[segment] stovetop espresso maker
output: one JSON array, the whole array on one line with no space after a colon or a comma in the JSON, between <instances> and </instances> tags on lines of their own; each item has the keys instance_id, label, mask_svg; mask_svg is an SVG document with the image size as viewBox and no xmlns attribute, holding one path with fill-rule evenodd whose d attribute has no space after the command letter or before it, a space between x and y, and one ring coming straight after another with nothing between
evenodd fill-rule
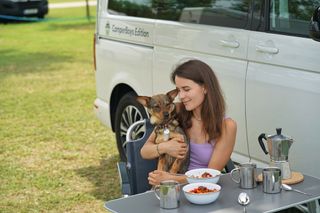
<instances>
[{"instance_id":1,"label":"stovetop espresso maker","mask_svg":"<svg viewBox=\"0 0 320 213\"><path fill-rule=\"evenodd\" d=\"M287 179L291 178L291 171L290 166L288 160L289 150L294 140L290 138L281 134L282 128L276 128L277 135L268 135L267 137L265 133L260 134L258 138L259 143L261 147L265 154L269 154L270 156L270 166L275 166L281 169L282 177L282 179ZM267 141L268 152L266 149L264 144L263 139Z\"/></svg>"}]
</instances>

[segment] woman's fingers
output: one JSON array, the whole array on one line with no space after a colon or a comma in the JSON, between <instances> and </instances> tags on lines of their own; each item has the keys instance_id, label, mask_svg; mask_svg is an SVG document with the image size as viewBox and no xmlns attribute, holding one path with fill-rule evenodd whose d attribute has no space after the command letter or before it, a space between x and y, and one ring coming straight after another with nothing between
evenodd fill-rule
<instances>
[{"instance_id":1,"label":"woman's fingers","mask_svg":"<svg viewBox=\"0 0 320 213\"><path fill-rule=\"evenodd\" d=\"M148 176L148 181L150 185L157 185L155 184L156 180L155 177L156 179L156 175L155 171L151 172L150 172Z\"/></svg>"},{"instance_id":2,"label":"woman's fingers","mask_svg":"<svg viewBox=\"0 0 320 213\"><path fill-rule=\"evenodd\" d=\"M150 185L159 185L162 180L166 180L167 179L166 177L167 173L163 171L156 170L154 171L149 173L148 180Z\"/></svg>"},{"instance_id":3,"label":"woman's fingers","mask_svg":"<svg viewBox=\"0 0 320 213\"><path fill-rule=\"evenodd\" d=\"M157 185L155 183L155 179L154 179L150 177L148 177L148 181L150 185Z\"/></svg>"},{"instance_id":4,"label":"woman's fingers","mask_svg":"<svg viewBox=\"0 0 320 213\"><path fill-rule=\"evenodd\" d=\"M185 145L182 145L180 148L180 153L186 153L188 151L188 147L185 143Z\"/></svg>"},{"instance_id":5,"label":"woman's fingers","mask_svg":"<svg viewBox=\"0 0 320 213\"><path fill-rule=\"evenodd\" d=\"M184 159L185 158L185 154L179 154L177 157L177 159Z\"/></svg>"},{"instance_id":6,"label":"woman's fingers","mask_svg":"<svg viewBox=\"0 0 320 213\"><path fill-rule=\"evenodd\" d=\"M163 143L166 143L164 147L163 145L162 148L165 147L165 153L166 153L173 157L181 159L182 157L183 159L188 150L188 145L186 143L182 143L179 141L178 140L179 136L177 136L175 137L169 141Z\"/></svg>"},{"instance_id":7,"label":"woman's fingers","mask_svg":"<svg viewBox=\"0 0 320 213\"><path fill-rule=\"evenodd\" d=\"M176 151L177 156L176 157L180 159L184 158L187 152L188 148L189 147L185 144L182 144L180 143L177 150Z\"/></svg>"},{"instance_id":8,"label":"woman's fingers","mask_svg":"<svg viewBox=\"0 0 320 213\"><path fill-rule=\"evenodd\" d=\"M171 139L176 141L178 142L183 143L184 143L184 139L183 135L179 134L178 136L175 136Z\"/></svg>"}]
</instances>

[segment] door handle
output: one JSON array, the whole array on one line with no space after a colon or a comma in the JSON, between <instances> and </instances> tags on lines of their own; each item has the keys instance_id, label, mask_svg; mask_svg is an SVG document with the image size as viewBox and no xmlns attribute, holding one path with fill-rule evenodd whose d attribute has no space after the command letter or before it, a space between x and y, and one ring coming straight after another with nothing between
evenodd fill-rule
<instances>
[{"instance_id":1,"label":"door handle","mask_svg":"<svg viewBox=\"0 0 320 213\"><path fill-rule=\"evenodd\" d=\"M274 47L270 47L258 45L256 45L256 51L265 53L276 54L279 52L279 49Z\"/></svg>"},{"instance_id":2,"label":"door handle","mask_svg":"<svg viewBox=\"0 0 320 213\"><path fill-rule=\"evenodd\" d=\"M235 41L231 41L221 40L219 41L221 46L234 48L238 48L240 46L239 42Z\"/></svg>"}]
</instances>

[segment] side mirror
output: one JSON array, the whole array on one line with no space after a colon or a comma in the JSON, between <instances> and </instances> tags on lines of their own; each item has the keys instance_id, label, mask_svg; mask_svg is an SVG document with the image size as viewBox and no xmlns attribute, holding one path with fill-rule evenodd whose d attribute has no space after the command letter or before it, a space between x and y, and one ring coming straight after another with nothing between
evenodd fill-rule
<instances>
[{"instance_id":1,"label":"side mirror","mask_svg":"<svg viewBox=\"0 0 320 213\"><path fill-rule=\"evenodd\" d=\"M316 41L319 41L320 43L320 6L316 8L314 12L309 25L309 33L310 37Z\"/></svg>"}]
</instances>

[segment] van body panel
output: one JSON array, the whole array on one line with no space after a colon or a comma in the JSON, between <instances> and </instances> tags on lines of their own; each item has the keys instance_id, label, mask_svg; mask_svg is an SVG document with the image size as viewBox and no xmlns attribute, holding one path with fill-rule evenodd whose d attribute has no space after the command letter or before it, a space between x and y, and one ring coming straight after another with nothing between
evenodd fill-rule
<instances>
[{"instance_id":1,"label":"van body panel","mask_svg":"<svg viewBox=\"0 0 320 213\"><path fill-rule=\"evenodd\" d=\"M320 42L317 42L309 38L305 38L294 36L274 34L270 33L252 32L250 35L250 41L248 47L248 60L258 62L265 63L269 63L275 65L296 68L294 69L298 69L315 72L320 72L320 62L319 58L320 50ZM270 51L278 49L278 53L270 53L267 48L270 48ZM265 52L263 47L266 47Z\"/></svg>"},{"instance_id":2,"label":"van body panel","mask_svg":"<svg viewBox=\"0 0 320 213\"><path fill-rule=\"evenodd\" d=\"M313 163L309 159L317 159L319 144L315 141L320 141L320 137L317 133L320 129L319 111L320 107L320 74L315 72L305 72L284 67L258 63L250 63L248 68L247 85L247 99L246 103L247 107L248 136L249 140L251 156L256 159L262 159L266 162L270 161L269 155L265 155L258 143L258 137L262 132L271 135L277 134L275 128L282 127L282 133L291 137L295 140L289 152L289 161L291 166L294 171L300 171L320 177L320 171L309 165Z\"/></svg>"},{"instance_id":3,"label":"van body panel","mask_svg":"<svg viewBox=\"0 0 320 213\"><path fill-rule=\"evenodd\" d=\"M308 37L307 24L310 19L313 5L320 4L320 0L312 0L303 2L266 0L266 1L235 1L220 0L211 2L212 6L200 5L198 1L187 1L185 8L181 8L181 2L171 1L162 8L154 6L162 2L134 1L127 2L128 7L117 0L110 0L117 6L108 10L108 1L99 0L97 13L96 70L97 98L94 103L100 107L94 111L104 125L115 126L116 120L126 115L113 112L111 108L117 106L118 102L111 102L111 97L120 85L126 85L121 94L116 93L117 101L126 93L142 95L150 95L167 92L175 87L170 80L170 74L176 65L193 57L202 60L212 67L219 79L227 105L227 115L237 122L237 137L232 159L238 163L244 163L250 160L260 167L266 167L270 161L269 156L264 154L258 143L258 136L262 133L269 135L276 134L275 129L279 127L283 129L282 133L293 138L294 142L289 152L289 161L292 170L315 176L320 178L320 170L315 168L320 138L318 133L320 129L320 62L319 58L320 44ZM128 107L133 106L137 107L136 103L129 103ZM141 7L136 14L132 9ZM118 147L121 147L121 141L117 138Z\"/></svg>"},{"instance_id":4,"label":"van body panel","mask_svg":"<svg viewBox=\"0 0 320 213\"><path fill-rule=\"evenodd\" d=\"M266 162L270 161L269 156L264 154L257 141L257 136L262 133L275 134L275 128L279 127L283 128L283 134L287 134L295 140L290 150L289 161L292 169L298 171L302 170L306 173L320 177L320 171L315 171L313 167L304 165L310 164L310 159L316 159L318 153L314 152L320 147L314 142L320 140L320 135L314 134L320 130L319 110L320 106L320 60L318 60L318 55L320 47L320 43L309 38L252 32L250 36L249 49L249 61L247 80L247 98L246 102L247 108L248 136L250 147L250 153L253 158L262 160ZM278 53L274 54L263 52L257 50L257 45L259 45L278 49ZM304 157L308 154L308 158Z\"/></svg>"},{"instance_id":5,"label":"van body panel","mask_svg":"<svg viewBox=\"0 0 320 213\"><path fill-rule=\"evenodd\" d=\"M105 39L100 39L99 44L96 48L96 57L105 59L103 60L97 60L96 83L100 86L96 88L98 97L103 100L109 103L112 91L117 85L122 84L130 85L134 90L140 93L144 93L147 91L152 95L152 61L153 49L148 47L137 45L133 45L126 43ZM144 79L144 83L140 84L142 79ZM109 79L107 84L105 79Z\"/></svg>"},{"instance_id":6,"label":"van body panel","mask_svg":"<svg viewBox=\"0 0 320 213\"><path fill-rule=\"evenodd\" d=\"M96 98L94 102L94 112L96 116L99 120L100 122L106 126L111 127L110 113L110 109L109 102L107 102L99 98Z\"/></svg>"},{"instance_id":7,"label":"van body panel","mask_svg":"<svg viewBox=\"0 0 320 213\"><path fill-rule=\"evenodd\" d=\"M182 23L173 22L167 21L157 21L155 29L155 45L167 46L178 49L184 49L196 52L204 53L212 55L219 55L234 58L241 59L245 59L247 55L247 48L248 36L246 30L236 29L232 29L228 28L211 26ZM196 40L198 42L193 42Z\"/></svg>"},{"instance_id":8,"label":"van body panel","mask_svg":"<svg viewBox=\"0 0 320 213\"><path fill-rule=\"evenodd\" d=\"M140 18L125 17L120 19L114 16L115 15L111 15L104 13L106 17L100 18L99 22L99 36L106 38L112 38L116 40L125 41L132 43L134 43L152 46L154 38L153 34L154 22L153 20L147 20Z\"/></svg>"}]
</instances>

